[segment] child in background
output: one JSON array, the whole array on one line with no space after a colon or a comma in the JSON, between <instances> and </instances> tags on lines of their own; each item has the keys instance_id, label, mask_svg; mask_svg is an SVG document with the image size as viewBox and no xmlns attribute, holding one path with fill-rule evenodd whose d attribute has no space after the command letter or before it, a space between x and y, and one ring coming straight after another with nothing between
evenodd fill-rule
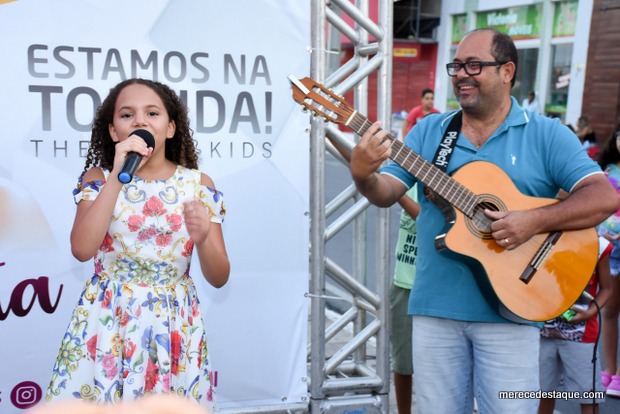
<instances>
[{"instance_id":1,"label":"child in background","mask_svg":"<svg viewBox=\"0 0 620 414\"><path fill-rule=\"evenodd\" d=\"M599 329L598 318L598 310L595 304L588 300L584 300L583 295L571 309L576 313L569 321L562 316L546 322L541 332L540 355L540 384L542 392L558 390L562 377L564 383L565 391L580 392L582 396L584 392L591 391L603 391L599 365L592 362L594 348ZM611 295L611 278L609 264L609 256L613 246L603 238L599 236L599 259L594 273L585 290L595 299L600 308L604 307ZM591 398L583 398L579 400L582 414L598 413L598 405L604 399L596 399L596 406ZM550 414L554 413L555 399L551 398L540 399L538 414ZM596 386L593 390L593 377Z\"/></svg>"},{"instance_id":2,"label":"child in background","mask_svg":"<svg viewBox=\"0 0 620 414\"><path fill-rule=\"evenodd\" d=\"M413 186L398 202L403 209L401 213L398 236L396 246L396 260L394 280L390 288L390 331L391 359L398 414L411 414L413 365L412 356L412 316L408 314L408 302L416 271L415 261L417 254L417 242L416 219L421 209L417 201L417 186Z\"/></svg>"},{"instance_id":3,"label":"child in background","mask_svg":"<svg viewBox=\"0 0 620 414\"><path fill-rule=\"evenodd\" d=\"M398 414L411 414L413 372L412 349L412 317L408 313L408 302L416 271L415 260L417 256L417 239L416 219L420 211L417 194L417 187L413 186L398 202L402 209L399 224L399 229L395 252L396 260L394 279L389 291L390 299L390 319L389 317L391 367L393 372L394 384ZM350 150L335 140L329 140L346 161L350 162Z\"/></svg>"},{"instance_id":4,"label":"child in background","mask_svg":"<svg viewBox=\"0 0 620 414\"><path fill-rule=\"evenodd\" d=\"M604 360L605 365L602 374L602 383L608 396L620 398L620 367L617 363L618 339L618 320L620 312L620 210L606 219L598 228L599 234L611 242L613 247L610 257L610 264L612 280L612 294L608 304L603 311L603 328L602 332ZM597 156L597 160L611 184L613 185L620 198L620 121L615 132L605 144Z\"/></svg>"},{"instance_id":5,"label":"child in background","mask_svg":"<svg viewBox=\"0 0 620 414\"><path fill-rule=\"evenodd\" d=\"M222 196L209 176L198 171L198 155L190 128L187 108L173 90L161 83L142 79L129 79L115 86L96 112L85 168L74 194L77 210L71 236L72 253L80 261L94 259L94 273L86 283L61 344L46 397L46 401L73 398L95 402L118 402L135 399L148 394L173 394L193 399L209 407L212 397L205 327L199 305L197 291L190 275L191 254L197 253L202 273L210 284L218 288L227 283L230 268L221 227L225 212ZM132 181L126 184L120 183L118 176L130 151L143 157ZM154 135L155 148L148 148L145 141L133 132L139 128Z\"/></svg>"}]
</instances>

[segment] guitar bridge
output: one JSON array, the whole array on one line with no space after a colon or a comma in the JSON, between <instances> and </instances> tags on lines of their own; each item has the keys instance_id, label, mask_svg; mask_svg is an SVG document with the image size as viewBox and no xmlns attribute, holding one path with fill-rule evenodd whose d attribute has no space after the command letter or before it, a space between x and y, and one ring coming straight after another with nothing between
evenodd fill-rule
<instances>
[{"instance_id":1,"label":"guitar bridge","mask_svg":"<svg viewBox=\"0 0 620 414\"><path fill-rule=\"evenodd\" d=\"M544 262L550 253L552 249L562 235L562 232L551 232L536 253L532 260L526 269L519 278L523 283L528 284L536 272L539 268Z\"/></svg>"}]
</instances>

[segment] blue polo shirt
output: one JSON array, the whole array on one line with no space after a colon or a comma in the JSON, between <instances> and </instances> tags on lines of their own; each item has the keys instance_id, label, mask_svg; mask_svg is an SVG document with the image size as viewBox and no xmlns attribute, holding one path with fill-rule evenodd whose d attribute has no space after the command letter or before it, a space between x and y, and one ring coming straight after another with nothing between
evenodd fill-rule
<instances>
[{"instance_id":1,"label":"blue polo shirt","mask_svg":"<svg viewBox=\"0 0 620 414\"><path fill-rule=\"evenodd\" d=\"M525 195L548 198L555 198L560 188L570 192L579 181L590 175L603 173L598 165L589 157L574 133L556 119L552 119L524 110L512 97L512 108L506 120L493 134L481 148L477 148L460 133L446 172L450 174L463 165L475 161L486 161L496 164L511 178L519 191ZM421 210L417 220L418 250L416 277L409 303L409 314L441 317L465 321L484 322L507 322L497 311L497 298L492 294L483 294L470 267L458 256L436 251L433 241L437 235L445 232L446 220L440 210L423 195L423 185L418 185L418 192ZM456 112L423 117L406 137L405 144L422 157L432 161L441 139ZM382 169L380 173L391 175L410 187L417 181L411 174L392 161Z\"/></svg>"}]
</instances>

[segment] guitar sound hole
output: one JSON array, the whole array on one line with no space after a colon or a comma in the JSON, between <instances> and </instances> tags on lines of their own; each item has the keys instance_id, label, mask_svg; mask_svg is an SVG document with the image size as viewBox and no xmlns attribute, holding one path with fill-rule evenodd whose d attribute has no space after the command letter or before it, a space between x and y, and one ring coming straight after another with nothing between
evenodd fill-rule
<instances>
[{"instance_id":1,"label":"guitar sound hole","mask_svg":"<svg viewBox=\"0 0 620 414\"><path fill-rule=\"evenodd\" d=\"M487 209L493 211L499 211L503 209L495 202L500 200L484 200L478 204L474 208L474 212L472 218L468 222L469 229L475 234L484 239L488 239L492 238L491 223L492 225L493 220L484 214L484 210Z\"/></svg>"}]
</instances>

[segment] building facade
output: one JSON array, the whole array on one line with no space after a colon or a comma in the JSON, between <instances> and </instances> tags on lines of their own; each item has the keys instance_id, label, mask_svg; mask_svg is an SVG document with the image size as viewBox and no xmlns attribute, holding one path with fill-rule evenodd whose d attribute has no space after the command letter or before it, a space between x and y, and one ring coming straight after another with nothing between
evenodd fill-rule
<instances>
[{"instance_id":1,"label":"building facade","mask_svg":"<svg viewBox=\"0 0 620 414\"><path fill-rule=\"evenodd\" d=\"M491 27L509 34L515 41L519 55L518 75L512 93L519 102L523 102L529 91L534 91L542 114L560 118L563 122L574 126L580 116L587 116L600 144L611 137L620 123L620 23L620 0L401 0L394 3L394 30L392 112L396 115L408 110L419 103L421 90L427 87L435 90L435 106L443 111L459 108L444 65L452 61L458 43L467 32L476 28ZM368 114L373 120L375 115L375 79L373 75L369 79L370 96ZM341 60L348 60L353 54L352 46L343 38ZM370 0L370 17L376 20L377 0Z\"/></svg>"},{"instance_id":2,"label":"building facade","mask_svg":"<svg viewBox=\"0 0 620 414\"><path fill-rule=\"evenodd\" d=\"M438 37L441 45L438 57L438 71L451 61L459 41L468 31L478 28L491 27L509 34L515 41L519 55L519 63L517 79L512 92L520 103L526 97L529 90L535 91L540 108L546 114L560 117L564 122L574 123L581 114L582 98L584 83L592 2L575 0L559 1L545 0L541 2L522 0L481 0L479 1L463 1L443 2L441 22ZM445 76L437 77L436 86L437 103L446 110L458 108L458 104L455 99L449 78Z\"/></svg>"},{"instance_id":3,"label":"building facade","mask_svg":"<svg viewBox=\"0 0 620 414\"><path fill-rule=\"evenodd\" d=\"M620 0L595 0L593 9L587 58L588 63L583 94L583 102L582 113L588 114L593 128L597 134L597 138L601 143L613 136L614 132L620 129L620 26Z\"/></svg>"}]
</instances>

